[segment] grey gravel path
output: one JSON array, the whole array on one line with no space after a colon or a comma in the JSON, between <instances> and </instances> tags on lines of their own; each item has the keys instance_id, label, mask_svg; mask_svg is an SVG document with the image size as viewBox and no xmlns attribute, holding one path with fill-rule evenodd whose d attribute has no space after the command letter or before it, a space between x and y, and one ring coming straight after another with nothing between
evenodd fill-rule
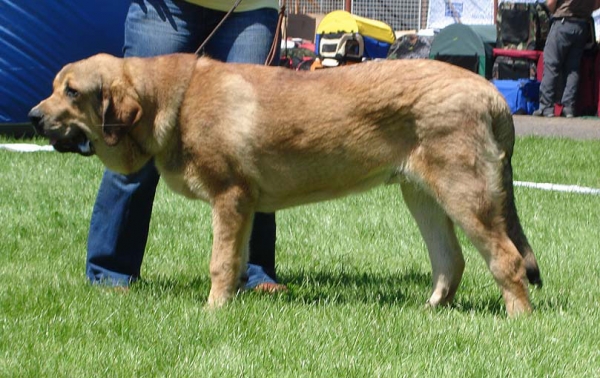
<instances>
[{"instance_id":1,"label":"grey gravel path","mask_svg":"<svg viewBox=\"0 0 600 378\"><path fill-rule=\"evenodd\" d=\"M578 140L600 139L600 118L582 118L580 117L569 119L562 117L544 118L546 117L536 117L524 115L513 116L517 136L523 136L530 135L548 137L559 137L570 138Z\"/></svg>"}]
</instances>

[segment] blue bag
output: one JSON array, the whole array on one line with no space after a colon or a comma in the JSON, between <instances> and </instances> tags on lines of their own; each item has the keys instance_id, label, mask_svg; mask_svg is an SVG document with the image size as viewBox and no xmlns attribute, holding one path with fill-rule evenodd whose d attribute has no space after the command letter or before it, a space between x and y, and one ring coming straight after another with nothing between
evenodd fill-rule
<instances>
[{"instance_id":1,"label":"blue bag","mask_svg":"<svg viewBox=\"0 0 600 378\"><path fill-rule=\"evenodd\" d=\"M539 90L540 82L529 79L518 79L516 80L492 80L493 83L506 100L510 108L512 114L532 114L539 106Z\"/></svg>"}]
</instances>

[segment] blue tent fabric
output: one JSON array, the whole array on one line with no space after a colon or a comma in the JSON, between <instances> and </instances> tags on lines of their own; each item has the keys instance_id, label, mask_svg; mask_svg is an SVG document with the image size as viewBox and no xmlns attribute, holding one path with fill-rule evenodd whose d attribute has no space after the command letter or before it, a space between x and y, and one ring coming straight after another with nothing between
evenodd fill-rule
<instances>
[{"instance_id":1,"label":"blue tent fabric","mask_svg":"<svg viewBox=\"0 0 600 378\"><path fill-rule=\"evenodd\" d=\"M379 58L383 59L387 57L387 54L391 45L391 44L383 41L379 41L371 37L365 36L363 37L365 44L365 54L367 57L372 59Z\"/></svg>"},{"instance_id":2,"label":"blue tent fabric","mask_svg":"<svg viewBox=\"0 0 600 378\"><path fill-rule=\"evenodd\" d=\"M119 56L122 52L124 24L129 2L125 0L64 0L60 1L8 0L0 0L0 124L10 124L27 123L27 112L40 101L51 93L53 77L67 63L79 60L100 52L104 52Z\"/></svg>"}]
</instances>

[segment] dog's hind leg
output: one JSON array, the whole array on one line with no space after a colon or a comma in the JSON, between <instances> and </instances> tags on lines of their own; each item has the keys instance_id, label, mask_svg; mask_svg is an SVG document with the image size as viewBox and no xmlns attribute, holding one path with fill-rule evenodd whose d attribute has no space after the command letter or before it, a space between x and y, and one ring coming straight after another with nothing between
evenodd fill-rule
<instances>
[{"instance_id":1,"label":"dog's hind leg","mask_svg":"<svg viewBox=\"0 0 600 378\"><path fill-rule=\"evenodd\" d=\"M531 311L526 282L524 260L507 233L507 224L503 212L506 193L502 188L501 179L501 158L493 158L494 154L474 155L468 160L463 156L460 161L450 156L444 164L433 164L427 160L413 161L419 172L426 172L427 176L422 178L436 195L436 199L454 222L461 227L486 261L489 269L502 292L508 314L511 316ZM473 165L465 165L465 161L471 161ZM439 162L438 157L431 157L434 161Z\"/></svg>"},{"instance_id":2,"label":"dog's hind leg","mask_svg":"<svg viewBox=\"0 0 600 378\"><path fill-rule=\"evenodd\" d=\"M523 313L528 313L532 310L530 302L526 282L525 263L522 257L512 241L506 233L504 225L500 225L491 227L484 222L476 222L460 220L461 226L484 258L492 275L501 289L508 315L513 316Z\"/></svg>"},{"instance_id":3,"label":"dog's hind leg","mask_svg":"<svg viewBox=\"0 0 600 378\"><path fill-rule=\"evenodd\" d=\"M502 291L507 312L511 316L526 312L532 312L526 282L524 260L507 233L507 226L502 211L504 196L493 187L500 188L492 182L486 182L486 178L474 173L478 170L458 170L451 174L452 169L444 169L445 173L439 172L438 180L435 184L438 199L448 215L463 229L485 260L491 273Z\"/></svg>"},{"instance_id":4,"label":"dog's hind leg","mask_svg":"<svg viewBox=\"0 0 600 378\"><path fill-rule=\"evenodd\" d=\"M416 222L427 247L432 267L433 291L427 303L430 306L444 305L452 302L461 280L465 265L462 251L456 236L453 223L436 201L420 187L411 182L403 182L401 186L403 197L408 208Z\"/></svg>"},{"instance_id":5,"label":"dog's hind leg","mask_svg":"<svg viewBox=\"0 0 600 378\"><path fill-rule=\"evenodd\" d=\"M216 197L212 202L213 238L213 246L210 264L211 288L208 300L208 307L219 307L226 303L236 292L240 286L242 273L245 269L247 256L247 249L251 231L253 215L254 215L253 202L243 189L238 187L234 187Z\"/></svg>"}]
</instances>

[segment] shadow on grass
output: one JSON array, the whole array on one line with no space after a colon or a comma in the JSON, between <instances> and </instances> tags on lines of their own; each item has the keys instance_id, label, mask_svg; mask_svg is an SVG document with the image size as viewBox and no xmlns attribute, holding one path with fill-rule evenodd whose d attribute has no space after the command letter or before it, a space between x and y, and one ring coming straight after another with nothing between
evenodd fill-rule
<instances>
[{"instance_id":1,"label":"shadow on grass","mask_svg":"<svg viewBox=\"0 0 600 378\"><path fill-rule=\"evenodd\" d=\"M506 314L503 300L501 294L494 296L479 297L475 300L472 296L464 295L460 295L460 288L455 300L451 307L456 310L465 313L471 313L485 315L502 316Z\"/></svg>"},{"instance_id":2,"label":"shadow on grass","mask_svg":"<svg viewBox=\"0 0 600 378\"><path fill-rule=\"evenodd\" d=\"M301 273L286 275L281 275L280 280L290 287L290 291L282 296L286 301L306 304L339 304L360 303L364 304L377 303L383 305L402 306L424 308L427 300L431 294L431 273L412 269L396 275L376 272L335 272ZM477 289L473 289L468 292L462 291L460 287L453 305L440 307L441 312L449 308L464 313L472 313L484 315L501 316L506 316L504 303L499 290L491 293L487 289L484 294Z\"/></svg>"},{"instance_id":3,"label":"shadow on grass","mask_svg":"<svg viewBox=\"0 0 600 378\"><path fill-rule=\"evenodd\" d=\"M376 272L321 271L315 272L302 271L280 274L279 280L285 283L289 289L288 293L283 294L282 298L290 302L306 304L337 304L360 303L377 303L383 305L401 305L423 304L428 294L431 283L431 275L414 269L398 274L387 274Z\"/></svg>"},{"instance_id":4,"label":"shadow on grass","mask_svg":"<svg viewBox=\"0 0 600 378\"><path fill-rule=\"evenodd\" d=\"M462 312L468 313L495 315L505 316L506 312L504 302L499 290L494 284L494 290L497 290L497 294L491 293L483 294L477 293L478 289L473 289L471 293L460 292L460 287L452 307ZM529 287L530 293L530 300L532 304L534 313L554 314L568 311L571 307L569 297L564 295L547 297L544 292L544 288L536 288L530 285Z\"/></svg>"},{"instance_id":5,"label":"shadow on grass","mask_svg":"<svg viewBox=\"0 0 600 378\"><path fill-rule=\"evenodd\" d=\"M375 272L349 271L287 271L279 274L279 281L287 285L289 291L273 295L278 302L314 305L377 304L385 306L411 307L422 308L431 293L431 274L417 269L409 269L398 274ZM160 298L167 297L180 297L204 303L210 289L210 283L207 276L178 276L176 277L156 277L136 284L134 290ZM498 316L505 316L504 301L494 285L493 291L484 287L459 290L451 309L464 313ZM535 294L533 301L535 310L546 313L560 311L569 307L567 299L547 298ZM243 296L263 297L266 295L247 292Z\"/></svg>"},{"instance_id":6,"label":"shadow on grass","mask_svg":"<svg viewBox=\"0 0 600 378\"><path fill-rule=\"evenodd\" d=\"M280 299L291 303L314 304L376 303L387 304L424 303L429 293L431 282L430 274L414 270L410 270L404 273L396 275L373 272L328 272L322 271L314 272L298 271L279 274L278 280L288 286L288 292L275 294ZM131 288L138 292L143 292L156 297L187 297L191 299L205 300L210 289L210 283L207 276L198 277L182 276L160 276L136 282ZM249 295L264 296L252 292L246 292L242 295Z\"/></svg>"}]
</instances>

